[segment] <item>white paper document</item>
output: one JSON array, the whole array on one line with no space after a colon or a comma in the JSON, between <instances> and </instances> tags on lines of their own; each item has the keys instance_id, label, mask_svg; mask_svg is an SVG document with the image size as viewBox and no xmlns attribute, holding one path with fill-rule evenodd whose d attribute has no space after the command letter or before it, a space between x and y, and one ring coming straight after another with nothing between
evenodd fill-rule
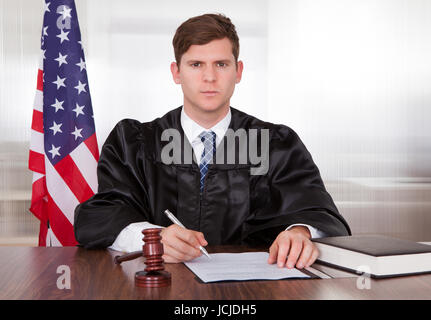
<instances>
[{"instance_id":1,"label":"white paper document","mask_svg":"<svg viewBox=\"0 0 431 320\"><path fill-rule=\"evenodd\" d=\"M238 281L243 280L274 280L290 278L310 278L310 276L296 269L280 268L275 264L268 264L267 261L270 254L266 252L247 252L243 253L224 253L210 254L211 260L203 255L191 261L184 263L192 272L204 282L227 281L234 280Z\"/></svg>"}]
</instances>

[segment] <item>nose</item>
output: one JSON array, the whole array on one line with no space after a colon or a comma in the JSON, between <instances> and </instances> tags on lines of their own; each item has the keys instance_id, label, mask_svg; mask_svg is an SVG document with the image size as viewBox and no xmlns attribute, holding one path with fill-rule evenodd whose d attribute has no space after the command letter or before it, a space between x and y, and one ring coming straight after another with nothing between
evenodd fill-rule
<instances>
[{"instance_id":1,"label":"nose","mask_svg":"<svg viewBox=\"0 0 431 320\"><path fill-rule=\"evenodd\" d=\"M203 80L206 82L214 82L216 79L216 71L214 67L215 66L210 65L208 66L206 66L203 71Z\"/></svg>"}]
</instances>

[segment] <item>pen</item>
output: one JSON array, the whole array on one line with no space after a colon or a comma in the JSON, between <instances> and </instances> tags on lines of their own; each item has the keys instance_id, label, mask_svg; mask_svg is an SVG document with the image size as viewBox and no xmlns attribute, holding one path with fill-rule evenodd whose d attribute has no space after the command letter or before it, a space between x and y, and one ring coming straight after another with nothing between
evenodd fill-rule
<instances>
[{"instance_id":1,"label":"pen","mask_svg":"<svg viewBox=\"0 0 431 320\"><path fill-rule=\"evenodd\" d=\"M183 224L168 210L166 209L164 212L171 221L177 225L179 225L181 227L185 228ZM199 246L200 251L204 254L210 259L212 259L211 258L206 250L201 246Z\"/></svg>"}]
</instances>

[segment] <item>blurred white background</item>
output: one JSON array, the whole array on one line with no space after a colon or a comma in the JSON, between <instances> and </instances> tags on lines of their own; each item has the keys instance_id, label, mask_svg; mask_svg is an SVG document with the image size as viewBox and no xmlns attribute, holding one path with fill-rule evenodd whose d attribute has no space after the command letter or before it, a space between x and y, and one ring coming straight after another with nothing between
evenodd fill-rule
<instances>
[{"instance_id":1,"label":"blurred white background","mask_svg":"<svg viewBox=\"0 0 431 320\"><path fill-rule=\"evenodd\" d=\"M129 117L147 122L182 104L182 91L172 80L168 65L174 60L172 38L179 24L190 17L210 12L223 13L230 17L236 26L240 40L240 57L245 66L243 77L231 101L232 106L267 121L286 124L300 135L320 169L323 178L340 211L350 224L354 234L379 233L420 241L431 241L431 7L431 0L221 0L217 1L175 0L144 1L140 0L75 0L84 46L99 149L118 120ZM43 12L43 0L0 0L0 244L37 244L38 222L28 211L31 192L31 174L27 168L32 110L35 91Z\"/></svg>"}]
</instances>

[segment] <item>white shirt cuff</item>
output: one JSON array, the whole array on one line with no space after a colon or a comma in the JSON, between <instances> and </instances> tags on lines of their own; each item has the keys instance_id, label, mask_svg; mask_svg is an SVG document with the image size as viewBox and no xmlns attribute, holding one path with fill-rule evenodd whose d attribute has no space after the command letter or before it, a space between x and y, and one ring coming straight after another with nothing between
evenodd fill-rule
<instances>
[{"instance_id":1,"label":"white shirt cuff","mask_svg":"<svg viewBox=\"0 0 431 320\"><path fill-rule=\"evenodd\" d=\"M286 231L290 229L295 226L303 226L307 227L311 235L311 239L314 239L326 237L326 234L323 232L309 225L303 224L292 224L294 225L290 225L287 229L286 227Z\"/></svg>"},{"instance_id":2,"label":"white shirt cuff","mask_svg":"<svg viewBox=\"0 0 431 320\"><path fill-rule=\"evenodd\" d=\"M114 242L109 248L118 251L127 252L127 253L135 251L141 251L144 243L143 239L144 235L142 234L142 230L152 228L163 228L163 227L146 222L139 222L130 224L121 231Z\"/></svg>"}]
</instances>

